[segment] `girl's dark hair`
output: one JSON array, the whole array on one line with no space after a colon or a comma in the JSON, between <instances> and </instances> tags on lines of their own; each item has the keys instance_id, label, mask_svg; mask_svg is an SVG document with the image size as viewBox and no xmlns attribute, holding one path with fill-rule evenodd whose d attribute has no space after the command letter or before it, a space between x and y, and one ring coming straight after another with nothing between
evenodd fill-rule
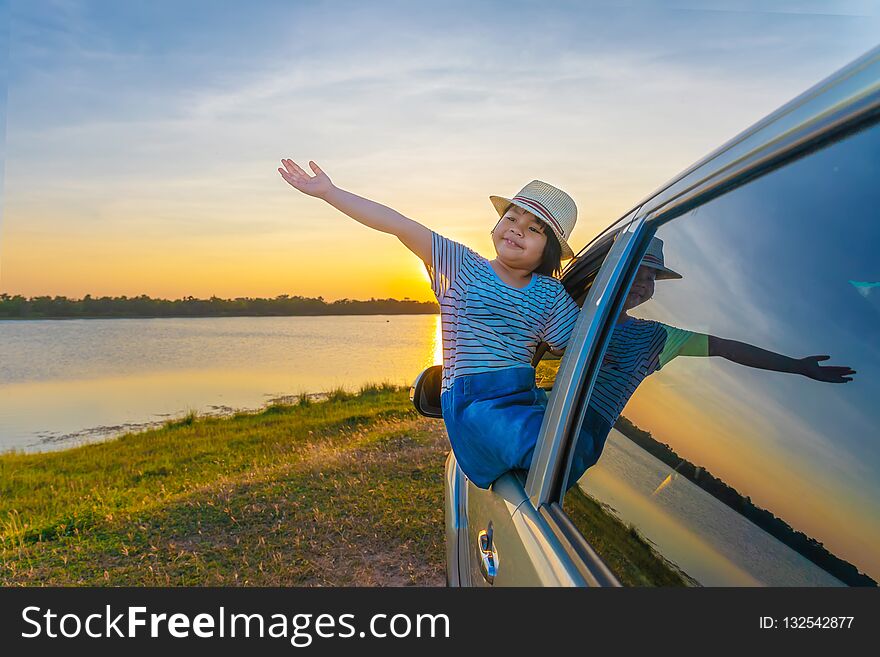
<instances>
[{"instance_id":1,"label":"girl's dark hair","mask_svg":"<svg viewBox=\"0 0 880 657\"><path fill-rule=\"evenodd\" d=\"M545 224L544 234L547 238L541 262L534 272L548 276L555 277L561 270L561 246L557 237L551 228Z\"/></svg>"},{"instance_id":2,"label":"girl's dark hair","mask_svg":"<svg viewBox=\"0 0 880 657\"><path fill-rule=\"evenodd\" d=\"M540 220L542 225L544 234L547 238L541 262L533 271L539 274L554 277L561 271L561 255L562 249L559 241L552 229L546 222ZM509 210L510 206L509 204L502 213L502 217Z\"/></svg>"}]
</instances>

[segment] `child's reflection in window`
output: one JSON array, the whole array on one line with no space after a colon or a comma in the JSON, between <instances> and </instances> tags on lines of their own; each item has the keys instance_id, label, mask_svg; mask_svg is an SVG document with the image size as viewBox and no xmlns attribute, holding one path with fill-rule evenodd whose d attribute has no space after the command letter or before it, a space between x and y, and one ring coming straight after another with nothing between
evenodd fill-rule
<instances>
[{"instance_id":1,"label":"child's reflection in window","mask_svg":"<svg viewBox=\"0 0 880 657\"><path fill-rule=\"evenodd\" d=\"M746 343L673 327L658 321L635 318L629 315L629 311L653 297L656 280L682 279L680 274L665 266L662 240L654 237L642 261L615 326L596 381L575 450L568 481L570 487L598 460L609 432L635 390L646 377L660 369L677 356L719 356L748 367L802 375L820 382L843 383L851 381L855 370L845 366L819 365L831 357L827 355L813 355L800 358L792 358Z\"/></svg>"}]
</instances>

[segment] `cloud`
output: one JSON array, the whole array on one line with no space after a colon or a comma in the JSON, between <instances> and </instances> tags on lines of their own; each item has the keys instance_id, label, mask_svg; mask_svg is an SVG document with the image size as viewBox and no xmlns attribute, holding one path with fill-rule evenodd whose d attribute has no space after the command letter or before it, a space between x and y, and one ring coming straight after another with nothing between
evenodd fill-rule
<instances>
[{"instance_id":1,"label":"cloud","mask_svg":"<svg viewBox=\"0 0 880 657\"><path fill-rule=\"evenodd\" d=\"M847 17L771 16L749 11L726 15L636 2L622 8L601 3L568 3L548 7L530 3L398 3L263 2L236 8L205 3L20 3L16 9L10 92L8 193L18 218L40 209L44 217L83 208L76 221L108 220L114 208L154 207L157 217L174 213L157 207L177 202L180 211L208 216L249 233L254 224L237 218L246 198L255 211L282 198L273 170L279 156L317 159L356 189L394 201L421 192L482 198L491 190L512 187L535 177L550 178L584 202L577 236L584 236L623 212L647 192L849 57L871 27ZM472 219L457 212L449 221L455 226L471 225Z\"/></svg>"}]
</instances>

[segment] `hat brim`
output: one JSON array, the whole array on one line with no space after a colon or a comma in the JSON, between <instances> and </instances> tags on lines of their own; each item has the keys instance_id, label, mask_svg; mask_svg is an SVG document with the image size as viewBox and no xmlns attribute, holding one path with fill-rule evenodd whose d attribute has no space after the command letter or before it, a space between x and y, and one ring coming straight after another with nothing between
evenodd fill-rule
<instances>
[{"instance_id":1,"label":"hat brim","mask_svg":"<svg viewBox=\"0 0 880 657\"><path fill-rule=\"evenodd\" d=\"M655 280L666 280L681 279L684 277L677 272L666 267L645 263L641 263L641 266L649 267L657 271L655 278Z\"/></svg>"},{"instance_id":2,"label":"hat brim","mask_svg":"<svg viewBox=\"0 0 880 657\"><path fill-rule=\"evenodd\" d=\"M564 237L554 228L552 224L544 219L540 214L536 214L534 209L509 198L494 195L490 195L489 198L497 212L500 218L510 205L514 205L534 215L552 230L560 243L562 260L567 260L574 257L574 253Z\"/></svg>"}]
</instances>

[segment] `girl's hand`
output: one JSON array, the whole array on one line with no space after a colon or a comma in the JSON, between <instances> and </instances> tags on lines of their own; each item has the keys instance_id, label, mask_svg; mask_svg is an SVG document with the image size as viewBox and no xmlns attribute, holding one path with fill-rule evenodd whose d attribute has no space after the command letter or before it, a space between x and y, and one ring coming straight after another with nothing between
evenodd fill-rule
<instances>
[{"instance_id":1,"label":"girl's hand","mask_svg":"<svg viewBox=\"0 0 880 657\"><path fill-rule=\"evenodd\" d=\"M333 183L329 178L318 166L315 162L310 161L309 165L315 175L311 176L290 159L282 159L283 168L279 167L278 171L286 182L298 190L308 195L323 199L333 187Z\"/></svg>"},{"instance_id":2,"label":"girl's hand","mask_svg":"<svg viewBox=\"0 0 880 657\"><path fill-rule=\"evenodd\" d=\"M831 358L827 355L814 355L799 359L800 367L800 373L808 377L818 381L833 383L844 383L852 380L852 375L857 372L848 367L840 366L824 366L818 365L819 361L824 361Z\"/></svg>"}]
</instances>

